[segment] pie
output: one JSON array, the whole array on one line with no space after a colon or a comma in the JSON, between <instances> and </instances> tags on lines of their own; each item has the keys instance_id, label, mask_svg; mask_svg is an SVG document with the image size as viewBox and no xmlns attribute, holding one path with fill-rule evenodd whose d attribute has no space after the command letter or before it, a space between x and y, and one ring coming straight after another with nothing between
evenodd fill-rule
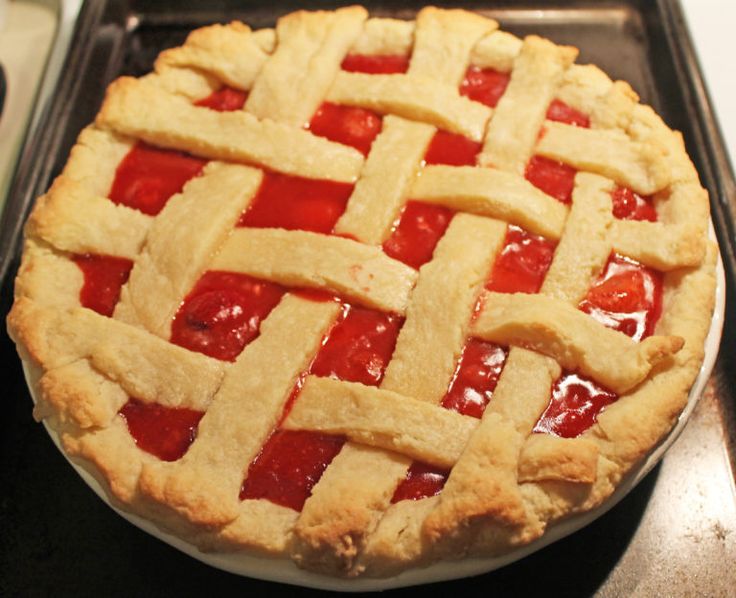
<instances>
[{"instance_id":1,"label":"pie","mask_svg":"<svg viewBox=\"0 0 736 598\"><path fill-rule=\"evenodd\" d=\"M543 536L550 524L598 506L674 426L700 367L714 303L716 249L708 239L709 202L681 140L624 82L610 80L599 68L573 64L578 51L535 36L518 39L487 18L460 10L422 9L414 22L372 17L354 5L331 12L296 12L279 19L276 29L253 30L239 22L196 29L183 46L163 51L150 75L113 81L94 124L82 131L62 173L32 211L8 326L24 361L38 372L36 416L58 430L65 452L101 480L114 503L207 550L277 556L324 575L385 577L443 559L504 554Z\"/></svg>"}]
</instances>

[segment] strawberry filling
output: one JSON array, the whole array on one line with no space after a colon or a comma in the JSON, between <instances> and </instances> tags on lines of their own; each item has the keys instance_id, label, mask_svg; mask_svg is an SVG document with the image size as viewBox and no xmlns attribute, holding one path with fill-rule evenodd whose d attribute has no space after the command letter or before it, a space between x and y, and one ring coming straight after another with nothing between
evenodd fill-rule
<instances>
[{"instance_id":1,"label":"strawberry filling","mask_svg":"<svg viewBox=\"0 0 736 598\"><path fill-rule=\"evenodd\" d=\"M83 285L80 291L80 301L81 305L93 310L102 315L111 316L119 299L122 287L127 281L133 265L131 260L109 256L84 254L74 256L74 261L82 271L84 279Z\"/></svg>"}]
</instances>

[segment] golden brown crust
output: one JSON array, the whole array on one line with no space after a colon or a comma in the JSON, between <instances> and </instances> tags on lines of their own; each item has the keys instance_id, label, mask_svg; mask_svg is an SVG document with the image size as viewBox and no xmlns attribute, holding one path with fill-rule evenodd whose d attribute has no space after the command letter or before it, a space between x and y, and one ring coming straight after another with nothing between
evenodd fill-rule
<instances>
[{"instance_id":1,"label":"golden brown crust","mask_svg":"<svg viewBox=\"0 0 736 598\"><path fill-rule=\"evenodd\" d=\"M681 413L701 364L714 301L716 251L707 241L709 203L681 139L624 82L613 82L596 67L571 64L578 51L532 36L523 40L497 29L497 22L463 11L425 8L414 22L367 18L365 8L350 7L333 12L298 12L281 19L276 29L254 32L240 22L193 31L183 46L161 53L153 73L141 79L122 78L111 85L96 122L81 133L61 176L38 202L30 218L8 328L24 360L39 371L35 417L48 421L60 434L65 451L99 479L116 504L152 520L203 549L289 556L300 566L331 575L390 575L443 558L504 553L537 539L557 520L599 506L670 430ZM313 302L289 293L262 323L259 335L231 365L169 343L171 318L200 275L209 268L241 272L287 285L330 290L366 306L407 317L380 388L310 376L283 427L346 435L349 440L326 470L300 513L264 500L238 499L250 463L279 420L296 378L305 371L339 313L339 304ZM262 170L357 184L334 234L232 227L261 184ZM654 335L639 343L601 326L576 309L614 251L665 273L663 310ZM154 217L108 201L118 163L139 140L214 160ZM562 367L582 372L621 394L581 436L570 440L532 432ZM180 460L168 464L137 447L119 410L132 395L144 402L205 411L195 442ZM494 395L480 421L440 407L468 335L511 346ZM509 223L559 243L539 295L486 293L482 288L506 234ZM410 198L457 211L431 259L419 272L385 255L380 248ZM366 160L354 149L316 136L302 127L325 99L387 113ZM86 253L124 257L136 263L112 319L79 306L83 277L73 258ZM534 153L578 168L571 207L564 206L523 179L525 165ZM476 167L426 166L422 160L437 127L485 142ZM414 459L452 470L439 496L392 504L392 497ZM469 65L511 73L510 85L494 111L459 94L458 87ZM365 75L339 70L347 53L412 55L406 75ZM617 184L653 198L657 223L613 218L611 194ZM221 113L193 104L225 85L250 92L243 110ZM555 97L590 117L590 129L545 120L546 109Z\"/></svg>"}]
</instances>

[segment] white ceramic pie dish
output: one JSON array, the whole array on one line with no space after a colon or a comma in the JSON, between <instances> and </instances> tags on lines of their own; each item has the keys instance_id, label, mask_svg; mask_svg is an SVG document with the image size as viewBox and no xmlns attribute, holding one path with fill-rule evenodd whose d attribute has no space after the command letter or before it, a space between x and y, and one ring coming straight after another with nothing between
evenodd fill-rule
<instances>
[{"instance_id":1,"label":"white ceramic pie dish","mask_svg":"<svg viewBox=\"0 0 736 598\"><path fill-rule=\"evenodd\" d=\"M598 508L569 518L551 526L543 536L530 544L499 557L471 558L458 561L442 561L424 568L411 569L389 578L379 579L363 578L350 580L330 577L301 570L291 561L284 559L272 559L235 553L205 553L193 545L161 529L152 522L124 510L112 500L99 481L79 463L69 459L61 448L58 433L45 423L49 435L77 472L96 494L121 516L137 527L199 561L220 569L243 576L319 589L343 591L374 591L462 578L487 573L516 561L586 526L604 514L628 494L660 460L682 431L705 388L717 356L724 319L725 303L725 277L723 265L719 255L716 271L717 281L714 313L705 345L705 359L689 395L688 403L671 432L620 484L612 496ZM23 363L25 376L35 403L37 375L28 364ZM716 237L711 227L711 238Z\"/></svg>"}]
</instances>

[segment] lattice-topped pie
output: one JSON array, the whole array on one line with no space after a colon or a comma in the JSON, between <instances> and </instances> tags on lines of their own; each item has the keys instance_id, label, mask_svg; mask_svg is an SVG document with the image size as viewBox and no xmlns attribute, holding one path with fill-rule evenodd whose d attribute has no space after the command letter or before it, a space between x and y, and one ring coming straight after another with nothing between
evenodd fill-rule
<instances>
[{"instance_id":1,"label":"lattice-topped pie","mask_svg":"<svg viewBox=\"0 0 736 598\"><path fill-rule=\"evenodd\" d=\"M335 575L385 576L443 558L503 553L541 537L551 523L602 504L626 474L671 430L700 366L713 303L715 250L707 240L709 202L680 139L624 82L613 82L596 67L574 65L577 51L534 36L521 39L499 30L496 22L468 12L425 8L413 22L369 17L361 6L329 12L297 12L281 18L274 30L252 31L240 22L194 30L184 45L161 53L150 76L118 79L110 87L95 123L82 132L63 172L31 214L9 327L23 358L39 369L37 415L58 429L65 451L101 478L116 502L207 550L252 552L292 558L301 567Z\"/></svg>"}]
</instances>

